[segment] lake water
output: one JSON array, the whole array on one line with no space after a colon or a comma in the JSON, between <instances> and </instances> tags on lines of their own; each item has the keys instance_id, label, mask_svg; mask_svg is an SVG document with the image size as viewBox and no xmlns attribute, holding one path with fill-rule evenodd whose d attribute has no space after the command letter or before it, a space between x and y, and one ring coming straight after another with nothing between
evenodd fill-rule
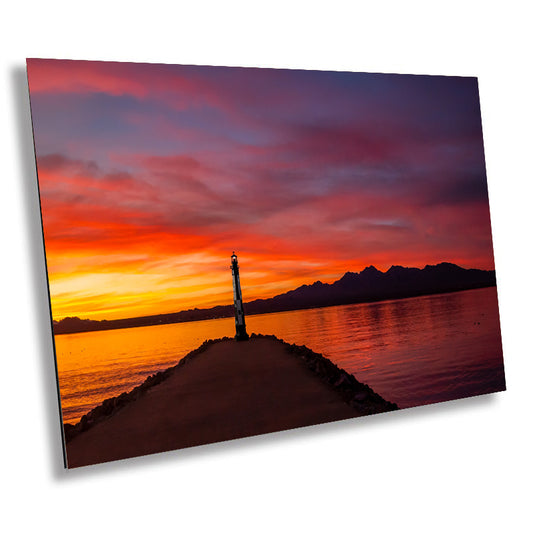
<instances>
[{"instance_id":1,"label":"lake water","mask_svg":"<svg viewBox=\"0 0 533 533\"><path fill-rule=\"evenodd\" d=\"M305 345L327 357L388 400L403 408L504 390L505 384L496 287L406 299L267 314L246 317L247 333L273 334L287 342ZM106 399L131 389L144 381L147 376L176 364L182 357L208 339L234 335L234 318L55 336L56 352L64 422L76 423L81 416Z\"/></svg>"}]
</instances>

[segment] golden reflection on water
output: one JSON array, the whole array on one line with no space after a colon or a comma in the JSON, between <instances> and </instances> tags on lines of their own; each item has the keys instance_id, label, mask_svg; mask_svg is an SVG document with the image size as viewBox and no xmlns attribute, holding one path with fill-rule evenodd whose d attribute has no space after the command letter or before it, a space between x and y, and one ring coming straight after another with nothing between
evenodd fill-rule
<instances>
[{"instance_id":1,"label":"golden reflection on water","mask_svg":"<svg viewBox=\"0 0 533 533\"><path fill-rule=\"evenodd\" d=\"M399 300L249 316L246 320L248 333L273 334L291 343L302 344L329 357L338 365L369 385L386 399L407 407L501 390L505 388L496 288L489 288L463 292ZM80 417L105 399L132 389L151 374L174 365L185 355L206 340L234 335L234 319L228 318L214 320L56 336L56 348L64 422L76 422Z\"/></svg>"},{"instance_id":2,"label":"golden reflection on water","mask_svg":"<svg viewBox=\"0 0 533 533\"><path fill-rule=\"evenodd\" d=\"M76 422L80 417L105 399L130 390L144 381L149 375L174 365L185 355L208 339L233 335L234 320L229 318L223 319L83 333L55 336L56 352L64 422Z\"/></svg>"}]
</instances>

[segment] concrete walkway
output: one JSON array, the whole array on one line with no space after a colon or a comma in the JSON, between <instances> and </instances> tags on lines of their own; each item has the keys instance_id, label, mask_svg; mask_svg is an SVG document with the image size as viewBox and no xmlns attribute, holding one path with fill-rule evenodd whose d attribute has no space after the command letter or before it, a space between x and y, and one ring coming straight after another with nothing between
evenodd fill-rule
<instances>
[{"instance_id":1,"label":"concrete walkway","mask_svg":"<svg viewBox=\"0 0 533 533\"><path fill-rule=\"evenodd\" d=\"M67 444L67 460L69 468L182 448L354 417L362 414L344 402L334 390L324 383L297 357L288 353L286 346L278 340L270 338L253 338L246 342L227 340L213 344L174 372L168 379L148 390L144 395L85 432L78 435Z\"/></svg>"}]
</instances>

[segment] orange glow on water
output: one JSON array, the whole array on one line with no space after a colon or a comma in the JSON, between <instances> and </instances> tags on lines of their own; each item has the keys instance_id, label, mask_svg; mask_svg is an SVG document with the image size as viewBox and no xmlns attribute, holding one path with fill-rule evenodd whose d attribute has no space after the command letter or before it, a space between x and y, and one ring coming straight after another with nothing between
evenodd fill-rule
<instances>
[{"instance_id":1,"label":"orange glow on water","mask_svg":"<svg viewBox=\"0 0 533 533\"><path fill-rule=\"evenodd\" d=\"M246 317L248 333L274 334L289 343L304 344L317 352L322 353L388 399L406 407L505 389L496 292L495 288L484 289L400 300L258 315ZM131 390L152 374L175 365L185 354L199 346L205 340L231 336L235 333L234 318L212 320L56 336L56 349L64 422L75 423L82 416L104 400Z\"/></svg>"}]
</instances>

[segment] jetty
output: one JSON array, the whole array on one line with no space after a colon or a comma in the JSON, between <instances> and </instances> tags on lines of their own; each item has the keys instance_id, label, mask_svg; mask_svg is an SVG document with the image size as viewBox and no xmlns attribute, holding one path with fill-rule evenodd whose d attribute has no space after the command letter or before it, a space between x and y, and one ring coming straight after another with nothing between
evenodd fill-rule
<instances>
[{"instance_id":1,"label":"jetty","mask_svg":"<svg viewBox=\"0 0 533 533\"><path fill-rule=\"evenodd\" d=\"M287 343L272 336L252 335L245 343L228 338L207 341L182 359L176 366L149 377L145 382L128 393L107 400L87 414L75 425L65 424L66 460L68 467L72 468L212 443L395 410L398 406L387 401L326 358L305 347Z\"/></svg>"}]
</instances>

